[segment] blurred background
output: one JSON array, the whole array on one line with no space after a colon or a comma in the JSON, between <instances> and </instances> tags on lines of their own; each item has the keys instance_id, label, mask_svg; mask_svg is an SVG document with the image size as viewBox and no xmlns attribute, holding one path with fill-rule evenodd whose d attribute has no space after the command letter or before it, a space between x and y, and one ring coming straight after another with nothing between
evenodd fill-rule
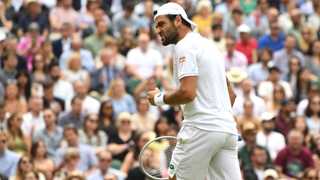
<instances>
[{"instance_id":1,"label":"blurred background","mask_svg":"<svg viewBox=\"0 0 320 180\"><path fill-rule=\"evenodd\" d=\"M152 138L165 135L177 135L183 118L179 106L150 106L146 97L146 89L156 86L165 91L176 89L172 76L172 46L163 47L153 28L153 11L168 1L163 0L1 0L0 7L0 179L27 180L86 180L144 180L145 178L138 165L138 155L143 145ZM233 84L237 97L233 107L234 114L242 139L239 143L239 160L244 180L301 179L320 179L320 0L171 0L182 5L188 14L197 25L196 31L212 41L223 55L223 59L214 59L218 61L224 61L228 79ZM144 160L151 166L166 165L167 161L153 162L148 157ZM168 142L159 142L159 147Z\"/></svg>"}]
</instances>

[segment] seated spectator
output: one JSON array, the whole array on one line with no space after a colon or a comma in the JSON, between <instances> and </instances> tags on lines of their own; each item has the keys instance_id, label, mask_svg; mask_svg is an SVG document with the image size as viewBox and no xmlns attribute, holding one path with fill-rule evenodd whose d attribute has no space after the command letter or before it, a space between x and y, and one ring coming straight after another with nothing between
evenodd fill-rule
<instances>
[{"instance_id":1,"label":"seated spectator","mask_svg":"<svg viewBox=\"0 0 320 180\"><path fill-rule=\"evenodd\" d=\"M293 92L293 97L295 97L297 102L298 96L303 96L304 90L306 89L305 86L307 84L308 80L307 81L307 76L303 76L306 75L301 73L304 73L304 68L302 68L300 62L298 58L293 56L293 57L290 58L288 66L289 66L289 70L288 74L286 74L284 78L285 81L289 82L291 88ZM302 80L306 79L305 80L305 81Z\"/></svg>"},{"instance_id":2,"label":"seated spectator","mask_svg":"<svg viewBox=\"0 0 320 180\"><path fill-rule=\"evenodd\" d=\"M26 100L20 99L19 97L17 84L14 82L8 83L5 89L5 96L4 100L6 115L9 115L13 113L23 113L27 112L27 104Z\"/></svg>"},{"instance_id":3,"label":"seated spectator","mask_svg":"<svg viewBox=\"0 0 320 180\"><path fill-rule=\"evenodd\" d=\"M16 76L16 81L18 88L19 93L19 97L20 99L24 99L26 101L30 100L30 97L33 96L42 96L43 94L43 92L41 88L36 89L36 83L32 83L30 75L26 70L22 70L18 72Z\"/></svg>"},{"instance_id":4,"label":"seated spectator","mask_svg":"<svg viewBox=\"0 0 320 180\"><path fill-rule=\"evenodd\" d=\"M255 179L260 180L264 179L264 171L272 167L272 164L268 162L268 155L266 150L260 146L255 146L252 150L250 154L251 166L244 167L243 174L243 178L246 179L251 180Z\"/></svg>"},{"instance_id":5,"label":"seated spectator","mask_svg":"<svg viewBox=\"0 0 320 180\"><path fill-rule=\"evenodd\" d=\"M281 73L282 73L282 77L283 77L287 74L289 70L289 65L288 67L290 57L295 56L299 59L301 66L304 67L305 65L305 59L303 55L300 51L296 50L296 47L297 45L295 37L292 35L287 35L285 39L284 46L284 48L274 53L274 57L273 61L275 66L279 68Z\"/></svg>"},{"instance_id":6,"label":"seated spectator","mask_svg":"<svg viewBox=\"0 0 320 180\"><path fill-rule=\"evenodd\" d=\"M75 27L78 25L79 21L79 15L72 7L72 1L70 0L62 0L59 4L59 6L54 7L50 12L49 17L50 25L52 29L54 32L59 31L64 23L69 23L73 26Z\"/></svg>"},{"instance_id":7,"label":"seated spectator","mask_svg":"<svg viewBox=\"0 0 320 180\"><path fill-rule=\"evenodd\" d=\"M102 94L107 90L108 90L112 81L118 77L120 77L121 73L120 69L115 66L115 58L111 49L110 49L105 48L100 51L100 61L102 62L102 66L91 73L91 88L96 91L97 91Z\"/></svg>"},{"instance_id":8,"label":"seated spectator","mask_svg":"<svg viewBox=\"0 0 320 180\"><path fill-rule=\"evenodd\" d=\"M266 112L261 115L262 127L262 128L257 134L257 144L266 148L270 154L272 160L274 160L279 151L283 149L286 145L285 138L283 135L278 132L275 131L275 114L267 112Z\"/></svg>"},{"instance_id":9,"label":"seated spectator","mask_svg":"<svg viewBox=\"0 0 320 180\"><path fill-rule=\"evenodd\" d=\"M304 144L312 149L313 148L312 145L314 138L318 137L316 136L311 136L313 135L309 134L309 131L304 117L300 116L297 116L296 120L295 118L294 126L293 128L299 131L303 134L304 138Z\"/></svg>"},{"instance_id":10,"label":"seated spectator","mask_svg":"<svg viewBox=\"0 0 320 180\"><path fill-rule=\"evenodd\" d=\"M243 147L240 148L238 154L240 162L241 167L243 168L252 166L252 164L250 156L255 147L260 146L256 144L256 138L258 127L252 122L248 122L244 124L243 125L240 129L242 137L245 143ZM267 155L267 163L271 163L271 159L269 153L265 148L261 147L265 152Z\"/></svg>"},{"instance_id":11,"label":"seated spectator","mask_svg":"<svg viewBox=\"0 0 320 180\"><path fill-rule=\"evenodd\" d=\"M60 30L61 38L58 39L52 42L52 50L54 54L56 59L60 59L61 54L62 54L65 52L70 50L71 46L71 39L72 35L74 32L74 28L71 23L63 23Z\"/></svg>"},{"instance_id":12,"label":"seated spectator","mask_svg":"<svg viewBox=\"0 0 320 180\"><path fill-rule=\"evenodd\" d=\"M99 120L97 114L89 114L85 116L84 120L84 124L83 129L80 129L79 132L79 137L80 143L86 144L91 146L92 147L98 152L104 149L107 144L108 140L108 138L104 131L98 129L98 124Z\"/></svg>"},{"instance_id":13,"label":"seated spectator","mask_svg":"<svg viewBox=\"0 0 320 180\"><path fill-rule=\"evenodd\" d=\"M106 21L105 20L95 21L96 28L96 32L93 34L87 37L84 41L84 47L89 50L92 53L93 57L96 57L104 46L105 41L112 38L111 36L107 35L108 26Z\"/></svg>"},{"instance_id":14,"label":"seated spectator","mask_svg":"<svg viewBox=\"0 0 320 180\"><path fill-rule=\"evenodd\" d=\"M26 7L25 11L22 11L20 15L18 20L19 34L23 34L22 33L27 31L28 27L33 23L37 24L39 27L39 32L44 35L47 36L49 32L49 22L48 17L46 13L42 8L42 5L40 1L34 0L30 0L26 1Z\"/></svg>"},{"instance_id":15,"label":"seated spectator","mask_svg":"<svg viewBox=\"0 0 320 180\"><path fill-rule=\"evenodd\" d=\"M166 136L171 129L172 131L172 128L170 128L169 123L166 117L162 116L155 122L154 128L154 132L155 132L157 137L164 136ZM141 132L143 132L142 130Z\"/></svg>"},{"instance_id":16,"label":"seated spectator","mask_svg":"<svg viewBox=\"0 0 320 180\"><path fill-rule=\"evenodd\" d=\"M43 102L42 98L34 96L35 97L30 98L29 103L29 107L30 111L22 116L23 118L23 120L21 128L24 134L30 137L33 137L35 133L36 132L44 128L45 127L45 123L43 117Z\"/></svg>"},{"instance_id":17,"label":"seated spectator","mask_svg":"<svg viewBox=\"0 0 320 180\"><path fill-rule=\"evenodd\" d=\"M56 153L56 149L58 149L62 140L63 136L63 130L61 127L57 126L57 119L56 115L53 111L52 109L45 109L43 112L44 122L45 120L45 128L35 133L35 135L33 139L33 142L37 142L40 141L44 143L47 149L48 156L51 158L55 157Z\"/></svg>"},{"instance_id":18,"label":"seated spectator","mask_svg":"<svg viewBox=\"0 0 320 180\"><path fill-rule=\"evenodd\" d=\"M147 97L141 97L136 100L137 107L137 113L132 114L133 129L140 132L141 131L147 131L145 130L152 131L153 129L156 121L156 117L148 110L150 110L150 106Z\"/></svg>"},{"instance_id":19,"label":"seated spectator","mask_svg":"<svg viewBox=\"0 0 320 180\"><path fill-rule=\"evenodd\" d=\"M306 56L310 56L312 53L313 43L315 42L316 38L315 33L311 26L306 25L306 26L301 27L300 30L298 30L300 37L299 41L298 42L298 46L301 52Z\"/></svg>"},{"instance_id":20,"label":"seated spectator","mask_svg":"<svg viewBox=\"0 0 320 180\"><path fill-rule=\"evenodd\" d=\"M86 180L86 178L84 174L85 173L83 173L79 171L74 171L70 173L69 173L66 179L67 180Z\"/></svg>"},{"instance_id":21,"label":"seated spectator","mask_svg":"<svg viewBox=\"0 0 320 180\"><path fill-rule=\"evenodd\" d=\"M54 96L54 83L52 80L48 80L44 83L43 87L44 91L43 102L44 100L44 108L50 108L58 115L63 111L65 110L65 102L63 99Z\"/></svg>"},{"instance_id":22,"label":"seated spectator","mask_svg":"<svg viewBox=\"0 0 320 180\"><path fill-rule=\"evenodd\" d=\"M98 161L99 161L98 165L98 169L97 169L87 176L87 179L90 180L105 180L104 176L105 177L108 175L114 175L116 180L124 180L125 178L125 174L122 172L118 170L111 167L112 158L112 154L108 151L105 150L98 153Z\"/></svg>"},{"instance_id":23,"label":"seated spectator","mask_svg":"<svg viewBox=\"0 0 320 180\"><path fill-rule=\"evenodd\" d=\"M266 111L266 105L263 99L257 96L254 89L253 83L249 78L242 80L240 84L240 90L237 94L236 100L235 101L233 105L233 111L235 116L243 115L244 111L244 102L249 100L250 101L252 102L253 110L253 116L259 116L264 112Z\"/></svg>"},{"instance_id":24,"label":"seated spectator","mask_svg":"<svg viewBox=\"0 0 320 180\"><path fill-rule=\"evenodd\" d=\"M43 141L39 140L34 143L33 144L31 148L31 157L34 170L41 172L45 175L46 179L52 179L52 175L54 171L54 167L55 168L53 160L49 158L46 145L45 144Z\"/></svg>"},{"instance_id":25,"label":"seated spectator","mask_svg":"<svg viewBox=\"0 0 320 180\"><path fill-rule=\"evenodd\" d=\"M78 164L77 165L77 170L84 171L82 172L91 170L96 167L97 163L97 160L94 149L88 145L80 143L79 136L77 128L71 125L66 125L64 128L64 137L66 141L66 145L65 146L58 149L56 155L55 162L56 166L60 166L63 162L63 158L68 149L68 148L73 147L71 148L76 148L79 150L80 160Z\"/></svg>"},{"instance_id":26,"label":"seated spectator","mask_svg":"<svg viewBox=\"0 0 320 180\"><path fill-rule=\"evenodd\" d=\"M33 175L38 177L39 178L35 180L46 180L45 176L41 173L39 172L35 172L33 167L31 158L29 156L25 155L23 155L20 159L18 163L17 170L15 175L10 177L9 179L20 180L20 179L27 180L27 177L31 177L30 173L34 174Z\"/></svg>"},{"instance_id":27,"label":"seated spectator","mask_svg":"<svg viewBox=\"0 0 320 180\"><path fill-rule=\"evenodd\" d=\"M54 83L53 88L53 96L57 98L59 98L66 102L67 101L71 100L74 95L74 91L72 86L71 83L63 79L63 73L61 69L58 64L53 62L49 65L48 70L49 76L53 82ZM67 92L69 93L66 93Z\"/></svg>"},{"instance_id":28,"label":"seated spectator","mask_svg":"<svg viewBox=\"0 0 320 180\"><path fill-rule=\"evenodd\" d=\"M268 48L273 52L275 52L281 50L284 46L285 39L285 35L281 30L280 26L279 26L278 22L273 22L269 24L270 28L270 33L268 34L266 34L260 37L258 43L258 48L261 49Z\"/></svg>"},{"instance_id":29,"label":"seated spectator","mask_svg":"<svg viewBox=\"0 0 320 180\"><path fill-rule=\"evenodd\" d=\"M282 86L284 89L286 98L290 98L293 96L292 91L288 82L284 81L280 79L281 73L280 69L276 66L274 66L269 68L269 75L267 80L260 83L258 87L258 92L259 96L263 97L267 102L271 100L272 100L273 94L273 90L274 86L278 84Z\"/></svg>"},{"instance_id":30,"label":"seated spectator","mask_svg":"<svg viewBox=\"0 0 320 180\"><path fill-rule=\"evenodd\" d=\"M34 58L34 59L32 67L32 75L31 73L32 81L35 82L40 83L44 83L46 79L46 75L47 77L45 70L46 72L46 63L44 58L42 54L38 53L37 53Z\"/></svg>"},{"instance_id":31,"label":"seated spectator","mask_svg":"<svg viewBox=\"0 0 320 180\"><path fill-rule=\"evenodd\" d=\"M320 40L317 40L313 42L312 49L312 53L310 57L306 60L306 68L313 74L317 76L320 76L320 68L318 64L319 64L320 58Z\"/></svg>"},{"instance_id":32,"label":"seated spectator","mask_svg":"<svg viewBox=\"0 0 320 180\"><path fill-rule=\"evenodd\" d=\"M112 102L113 108L116 117L119 113L124 112L135 113L136 111L136 104L132 96L126 92L124 79L118 78L114 80L113 80L107 93L105 98L110 98Z\"/></svg>"},{"instance_id":33,"label":"seated spectator","mask_svg":"<svg viewBox=\"0 0 320 180\"><path fill-rule=\"evenodd\" d=\"M1 69L0 70L0 80L2 84L2 85L6 85L10 82L14 80L18 72L17 69L18 62L16 54L12 52L7 52L3 54L1 58L3 65Z\"/></svg>"},{"instance_id":34,"label":"seated spectator","mask_svg":"<svg viewBox=\"0 0 320 180\"><path fill-rule=\"evenodd\" d=\"M197 4L195 15L193 16L192 20L197 26L197 30L200 34L204 35L208 29L208 28L212 26L213 21L211 20L213 19L212 8L211 2L207 0L200 0Z\"/></svg>"},{"instance_id":35,"label":"seated spectator","mask_svg":"<svg viewBox=\"0 0 320 180\"><path fill-rule=\"evenodd\" d=\"M39 34L39 27L37 23L31 23L28 27L28 31L25 36L21 38L19 43L17 47L17 50L18 54L26 58L27 64L27 68L30 72L32 69L32 68L34 57L38 51L39 51L44 42L44 37Z\"/></svg>"},{"instance_id":36,"label":"seated spectator","mask_svg":"<svg viewBox=\"0 0 320 180\"><path fill-rule=\"evenodd\" d=\"M84 70L82 67L81 57L79 53L74 53L69 56L68 65L65 71L63 72L65 80L71 83L73 83L76 81L83 81L88 83L89 81L89 76L88 71Z\"/></svg>"},{"instance_id":37,"label":"seated spectator","mask_svg":"<svg viewBox=\"0 0 320 180\"><path fill-rule=\"evenodd\" d=\"M127 175L129 172L129 170L138 166L139 166L139 154L144 145L153 138L155 138L154 135L155 135L153 132L149 131L144 131L136 136L134 145L129 151L126 155L124 159L123 163L121 167L121 171L125 173ZM160 166L160 162L154 162L155 164L159 164ZM159 166L158 168L160 168Z\"/></svg>"},{"instance_id":38,"label":"seated spectator","mask_svg":"<svg viewBox=\"0 0 320 180\"><path fill-rule=\"evenodd\" d=\"M124 26L121 31L121 35L118 40L119 52L124 56L126 56L129 51L135 47L136 47L136 39L134 38L134 34L133 30L131 26Z\"/></svg>"},{"instance_id":39,"label":"seated spectator","mask_svg":"<svg viewBox=\"0 0 320 180\"><path fill-rule=\"evenodd\" d=\"M252 13L248 14L248 16L246 19L246 24L252 29L252 33L251 34L256 38L257 38L265 34L266 31L269 27L268 15L268 11L270 7L269 1L267 0L260 0L256 2L256 3L257 7L256 7ZM255 2L256 1L250 1L254 4Z\"/></svg>"},{"instance_id":40,"label":"seated spectator","mask_svg":"<svg viewBox=\"0 0 320 180\"><path fill-rule=\"evenodd\" d=\"M99 120L99 125L98 127L105 132L108 137L113 136L117 133L115 122L116 118L113 110L112 102L111 100L107 100L102 102L99 111L99 116L98 114Z\"/></svg>"},{"instance_id":41,"label":"seated spectator","mask_svg":"<svg viewBox=\"0 0 320 180\"><path fill-rule=\"evenodd\" d=\"M67 69L68 61L70 60L70 56L74 53L76 53L80 54L81 64L83 68L90 72L94 70L95 68L95 63L92 55L90 51L86 49L83 48L83 41L79 35L73 35L72 39L71 40L71 46L70 50L66 51L63 52L59 60L59 64L62 70L63 70Z\"/></svg>"},{"instance_id":42,"label":"seated spectator","mask_svg":"<svg viewBox=\"0 0 320 180\"><path fill-rule=\"evenodd\" d=\"M222 25L217 23L215 24L213 24L211 28L212 32L211 31L212 35L212 38L213 42L222 54L225 54L226 52L226 40L222 27Z\"/></svg>"},{"instance_id":43,"label":"seated spectator","mask_svg":"<svg viewBox=\"0 0 320 180\"><path fill-rule=\"evenodd\" d=\"M309 135L316 135L320 133L320 96L314 96L308 104L308 105L305 111L305 119L309 133L311 134Z\"/></svg>"},{"instance_id":44,"label":"seated spectator","mask_svg":"<svg viewBox=\"0 0 320 180\"><path fill-rule=\"evenodd\" d=\"M256 62L257 60L257 53L256 51L257 47L257 43L255 39L251 37L251 31L250 27L245 24L241 24L237 29L240 35L240 39L236 44L236 49L244 54L247 58L247 64L249 64L249 65Z\"/></svg>"},{"instance_id":45,"label":"seated spectator","mask_svg":"<svg viewBox=\"0 0 320 180\"><path fill-rule=\"evenodd\" d=\"M226 34L229 34L237 39L239 39L239 33L237 30L238 27L244 23L244 17L242 9L239 7L233 6L232 4L234 3L230 3L230 9L228 9L227 14L227 16L225 13L221 13L224 15L223 18L223 29Z\"/></svg>"},{"instance_id":46,"label":"seated spectator","mask_svg":"<svg viewBox=\"0 0 320 180\"><path fill-rule=\"evenodd\" d=\"M0 13L1 18L0 19L0 28L7 29L5 30L10 31L13 27L13 22L14 10L12 6L10 1L3 1L5 2L0 2L0 9L2 9Z\"/></svg>"},{"instance_id":47,"label":"seated spectator","mask_svg":"<svg viewBox=\"0 0 320 180\"><path fill-rule=\"evenodd\" d=\"M19 158L19 155L12 151L7 148L8 146L8 135L5 131L1 130L0 131L0 165L1 163L0 170L0 174L4 176L6 178L8 178L16 174L16 170L20 156Z\"/></svg>"},{"instance_id":48,"label":"seated spectator","mask_svg":"<svg viewBox=\"0 0 320 180\"><path fill-rule=\"evenodd\" d=\"M4 103L0 103L0 131L7 131L7 118L5 116L6 111L5 113L5 107Z\"/></svg>"},{"instance_id":49,"label":"seated spectator","mask_svg":"<svg viewBox=\"0 0 320 180\"><path fill-rule=\"evenodd\" d=\"M253 64L248 67L248 74L249 78L253 81L253 85L255 86L259 86L260 83L267 80L269 73L269 65L272 60L272 53L270 49L265 48L261 50L260 51L258 55L258 62Z\"/></svg>"},{"instance_id":50,"label":"seated spectator","mask_svg":"<svg viewBox=\"0 0 320 180\"><path fill-rule=\"evenodd\" d=\"M89 83L90 82L77 80L73 83L74 87L75 94L82 99L82 113L84 114L93 113L97 114L99 111L100 106L100 102L94 97L88 94L89 88Z\"/></svg>"},{"instance_id":51,"label":"seated spectator","mask_svg":"<svg viewBox=\"0 0 320 180\"><path fill-rule=\"evenodd\" d=\"M309 25L314 29L312 30L316 30L319 29L320 25L320 3L318 1L314 0L312 2L314 3L312 3L313 5L314 13L313 13L309 16L307 20L307 24Z\"/></svg>"},{"instance_id":52,"label":"seated spectator","mask_svg":"<svg viewBox=\"0 0 320 180\"><path fill-rule=\"evenodd\" d=\"M61 166L57 166L56 171L54 175L54 179L65 179L71 173L78 170L79 165L80 161L80 156L79 149L72 147L70 147L66 149L64 154L63 157L62 163L59 165Z\"/></svg>"},{"instance_id":53,"label":"seated spectator","mask_svg":"<svg viewBox=\"0 0 320 180\"><path fill-rule=\"evenodd\" d=\"M281 103L285 100L286 100L285 94L285 90L284 89L281 85L277 84L273 87L272 99L268 100L267 101L267 111L272 113L277 115L281 107Z\"/></svg>"},{"instance_id":54,"label":"seated spectator","mask_svg":"<svg viewBox=\"0 0 320 180\"><path fill-rule=\"evenodd\" d=\"M235 49L236 41L233 37L229 36L231 37L226 37L226 41L225 45L226 47L226 51L224 59L225 63L225 67L227 71L231 69L232 68L238 68L244 71L246 70L248 62L247 57L241 52Z\"/></svg>"},{"instance_id":55,"label":"seated spectator","mask_svg":"<svg viewBox=\"0 0 320 180\"><path fill-rule=\"evenodd\" d=\"M312 158L312 155L309 149L304 146L303 145L303 137L302 133L296 130L293 130L288 133L288 145L283 149L279 152L275 160L275 164L277 169L284 175L286 176L298 178L302 178L303 174L303 171L314 166L314 162Z\"/></svg>"},{"instance_id":56,"label":"seated spectator","mask_svg":"<svg viewBox=\"0 0 320 180\"><path fill-rule=\"evenodd\" d=\"M293 129L294 125L295 117L296 106L294 100L290 99L291 100L283 100L281 103L280 109L277 115L275 122L275 129L286 137L288 135L289 131Z\"/></svg>"},{"instance_id":57,"label":"seated spectator","mask_svg":"<svg viewBox=\"0 0 320 180\"><path fill-rule=\"evenodd\" d=\"M127 154L134 143L133 140L135 133L132 128L132 115L126 112L121 112L118 116L116 121L117 133L112 136L110 136L108 148L112 154L115 161L116 160L122 162Z\"/></svg>"},{"instance_id":58,"label":"seated spectator","mask_svg":"<svg viewBox=\"0 0 320 180\"><path fill-rule=\"evenodd\" d=\"M71 110L66 112L60 116L58 123L59 126L63 127L69 124L71 124L77 128L82 128L83 124L84 116L84 112L83 114L82 109L83 99L78 96L76 96L72 98L71 103Z\"/></svg>"},{"instance_id":59,"label":"seated spectator","mask_svg":"<svg viewBox=\"0 0 320 180\"><path fill-rule=\"evenodd\" d=\"M121 11L113 15L115 16L112 17L113 29L113 33L115 37L120 37L120 33L123 29L125 26L131 27L133 32L136 33L137 31L140 27L140 21L138 16L133 13L134 7L134 3L131 1L126 1L123 5L123 11Z\"/></svg>"},{"instance_id":60,"label":"seated spectator","mask_svg":"<svg viewBox=\"0 0 320 180\"><path fill-rule=\"evenodd\" d=\"M256 116L253 111L254 107L254 105L252 101L250 100L245 100L243 103L243 113L235 118L237 118L237 124L240 129L243 128L241 127L247 123L245 122L253 122L256 126L258 131L260 128L260 121L259 116Z\"/></svg>"},{"instance_id":61,"label":"seated spectator","mask_svg":"<svg viewBox=\"0 0 320 180\"><path fill-rule=\"evenodd\" d=\"M141 33L138 37L138 47L132 49L128 52L127 57L127 62L126 62L128 74L132 76L133 79L138 80L143 80L148 78L152 76L159 78L162 76L163 67L163 60L161 55L160 52L154 49L149 46L150 42L150 38L148 34L146 33Z\"/></svg>"},{"instance_id":62,"label":"seated spectator","mask_svg":"<svg viewBox=\"0 0 320 180\"><path fill-rule=\"evenodd\" d=\"M22 123L22 119L21 115L17 113L13 113L8 119L7 123L8 131L8 148L13 151L21 155L24 154L28 154L31 147L31 141L30 136L25 135L22 130L21 127Z\"/></svg>"}]
</instances>

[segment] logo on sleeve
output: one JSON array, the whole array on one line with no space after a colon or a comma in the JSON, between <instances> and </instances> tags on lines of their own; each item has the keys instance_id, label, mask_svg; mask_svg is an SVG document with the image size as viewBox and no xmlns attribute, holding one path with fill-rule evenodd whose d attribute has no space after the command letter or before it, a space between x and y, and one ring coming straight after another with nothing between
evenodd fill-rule
<instances>
[{"instance_id":1,"label":"logo on sleeve","mask_svg":"<svg viewBox=\"0 0 320 180\"><path fill-rule=\"evenodd\" d=\"M181 65L183 63L186 62L186 57L184 56L182 57L180 57L178 61Z\"/></svg>"}]
</instances>

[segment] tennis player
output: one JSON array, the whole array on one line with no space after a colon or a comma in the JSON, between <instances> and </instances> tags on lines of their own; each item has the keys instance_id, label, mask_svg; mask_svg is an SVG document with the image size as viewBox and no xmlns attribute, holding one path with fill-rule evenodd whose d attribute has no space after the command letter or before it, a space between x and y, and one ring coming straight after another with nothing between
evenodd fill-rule
<instances>
[{"instance_id":1,"label":"tennis player","mask_svg":"<svg viewBox=\"0 0 320 180\"><path fill-rule=\"evenodd\" d=\"M156 32L160 35L162 43L164 46L171 44L175 45L175 50L173 58L173 69L174 77L178 85L178 89L173 92L164 93L159 91L159 89L149 90L148 97L151 104L159 106L166 104L173 105L181 105L184 117L183 124L177 136L178 142L173 153L169 168L169 172L170 180L240 180L241 176L237 153L237 145L238 135L235 121L232 114L231 101L229 95L223 59L212 41L205 38L193 31L196 26L188 17L184 9L179 5L175 3L166 3L156 11L154 16Z\"/></svg>"}]
</instances>

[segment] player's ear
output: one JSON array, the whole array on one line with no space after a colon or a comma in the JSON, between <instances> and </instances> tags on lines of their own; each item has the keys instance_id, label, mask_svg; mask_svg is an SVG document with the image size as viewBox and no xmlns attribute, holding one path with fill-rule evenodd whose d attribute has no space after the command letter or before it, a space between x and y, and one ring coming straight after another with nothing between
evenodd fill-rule
<instances>
[{"instance_id":1,"label":"player's ear","mask_svg":"<svg viewBox=\"0 0 320 180\"><path fill-rule=\"evenodd\" d=\"M175 18L175 19L174 23L176 27L180 26L182 22L181 16L177 15Z\"/></svg>"}]
</instances>

